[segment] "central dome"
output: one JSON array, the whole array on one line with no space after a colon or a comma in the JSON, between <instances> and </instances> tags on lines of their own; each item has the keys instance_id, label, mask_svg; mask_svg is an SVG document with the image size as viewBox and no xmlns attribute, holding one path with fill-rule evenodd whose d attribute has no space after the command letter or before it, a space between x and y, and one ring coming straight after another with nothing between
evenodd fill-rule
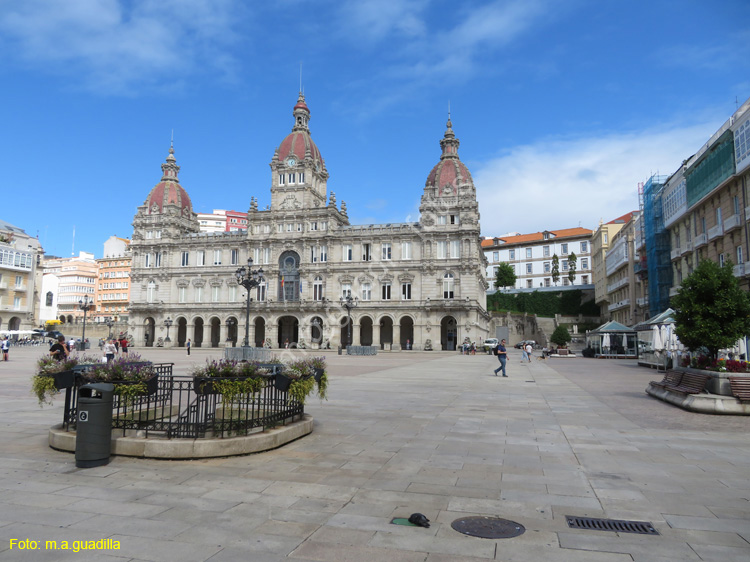
<instances>
[{"instance_id":1,"label":"central dome","mask_svg":"<svg viewBox=\"0 0 750 562\"><path fill-rule=\"evenodd\" d=\"M145 203L148 214L159 214L163 213L165 205L170 205L177 206L182 214L189 216L192 212L192 205L189 196L183 187L179 184L178 175L180 167L176 164L176 160L174 156L174 149L170 147L169 154L166 160L166 163L162 164L163 175L160 182L154 186L147 198Z\"/></svg>"},{"instance_id":2,"label":"central dome","mask_svg":"<svg viewBox=\"0 0 750 562\"><path fill-rule=\"evenodd\" d=\"M426 181L425 187L436 188L438 196L446 196L457 195L459 186L468 184L474 185L469 170L459 159L458 152L459 141L452 130L452 124L449 118L444 138L440 142L442 152L440 160L430 172Z\"/></svg>"},{"instance_id":3,"label":"central dome","mask_svg":"<svg viewBox=\"0 0 750 562\"><path fill-rule=\"evenodd\" d=\"M310 117L310 111L305 101L304 95L300 92L298 100L293 109L293 114L295 118L295 124L292 131L281 143L274 156L275 162L279 164L288 163L290 159L294 159L298 163L307 158L311 159L316 169L323 169L325 165L323 158L317 146L311 137L308 125Z\"/></svg>"}]
</instances>

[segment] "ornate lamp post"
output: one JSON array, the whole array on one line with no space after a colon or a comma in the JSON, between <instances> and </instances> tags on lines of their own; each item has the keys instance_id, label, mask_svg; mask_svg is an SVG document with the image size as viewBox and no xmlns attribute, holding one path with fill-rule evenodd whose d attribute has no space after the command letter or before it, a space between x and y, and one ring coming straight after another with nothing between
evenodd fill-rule
<instances>
[{"instance_id":1,"label":"ornate lamp post","mask_svg":"<svg viewBox=\"0 0 750 562\"><path fill-rule=\"evenodd\" d=\"M356 297L352 298L351 294L349 292L346 297L340 297L340 305L347 310L348 320L348 345L352 345L352 334L351 311L352 309L358 307L358 298Z\"/></svg>"},{"instance_id":2,"label":"ornate lamp post","mask_svg":"<svg viewBox=\"0 0 750 562\"><path fill-rule=\"evenodd\" d=\"M169 336L169 330L172 324L173 324L173 320L169 317L167 317L164 321L164 325L166 326L167 334L165 339L165 343L170 343L171 341L170 337Z\"/></svg>"},{"instance_id":3,"label":"ornate lamp post","mask_svg":"<svg viewBox=\"0 0 750 562\"><path fill-rule=\"evenodd\" d=\"M90 301L88 295L85 295L83 299L79 301L79 307L84 313L83 324L82 339L81 337L83 350L87 349L86 348L86 341L85 334L87 313L93 306L93 301Z\"/></svg>"},{"instance_id":4,"label":"ornate lamp post","mask_svg":"<svg viewBox=\"0 0 750 562\"><path fill-rule=\"evenodd\" d=\"M247 293L246 310L246 322L245 337L243 341L243 347L249 347L249 324L250 306L251 298L250 293L251 289L260 285L264 280L262 268L256 270L252 270L253 261L252 258L248 258L248 265L238 268L235 273L238 284L244 287Z\"/></svg>"},{"instance_id":5,"label":"ornate lamp post","mask_svg":"<svg viewBox=\"0 0 750 562\"><path fill-rule=\"evenodd\" d=\"M109 332L108 339L112 339L112 329L115 323L111 317L108 317L106 321L105 320L105 325L107 325Z\"/></svg>"}]
</instances>

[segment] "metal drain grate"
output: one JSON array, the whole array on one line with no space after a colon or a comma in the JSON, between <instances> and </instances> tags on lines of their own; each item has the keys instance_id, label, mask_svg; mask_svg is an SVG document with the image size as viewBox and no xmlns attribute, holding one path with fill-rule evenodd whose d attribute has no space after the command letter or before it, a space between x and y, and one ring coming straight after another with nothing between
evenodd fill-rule
<instances>
[{"instance_id":1,"label":"metal drain grate","mask_svg":"<svg viewBox=\"0 0 750 562\"><path fill-rule=\"evenodd\" d=\"M650 522L619 520L584 517L566 516L566 520L570 528L608 531L654 535L660 535Z\"/></svg>"}]
</instances>

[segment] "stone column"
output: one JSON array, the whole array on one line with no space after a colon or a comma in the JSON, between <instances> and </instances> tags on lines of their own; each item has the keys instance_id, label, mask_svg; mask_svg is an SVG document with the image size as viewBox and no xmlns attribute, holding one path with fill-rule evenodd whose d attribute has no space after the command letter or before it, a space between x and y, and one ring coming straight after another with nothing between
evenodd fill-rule
<instances>
[{"instance_id":1,"label":"stone column","mask_svg":"<svg viewBox=\"0 0 750 562\"><path fill-rule=\"evenodd\" d=\"M371 345L381 348L380 326L378 322L377 321L373 323L373 344Z\"/></svg>"},{"instance_id":2,"label":"stone column","mask_svg":"<svg viewBox=\"0 0 750 562\"><path fill-rule=\"evenodd\" d=\"M255 346L255 323L251 317L250 325L248 333L248 344L251 348ZM244 330L241 334L241 336L238 332L238 346L241 346L244 339Z\"/></svg>"},{"instance_id":3,"label":"stone column","mask_svg":"<svg viewBox=\"0 0 750 562\"><path fill-rule=\"evenodd\" d=\"M227 342L228 328L223 321L220 325L220 329L218 347L224 347L231 346L231 342Z\"/></svg>"},{"instance_id":4,"label":"stone column","mask_svg":"<svg viewBox=\"0 0 750 562\"><path fill-rule=\"evenodd\" d=\"M278 348L278 327L276 323L269 320L266 324L266 339L270 339L272 348Z\"/></svg>"},{"instance_id":5,"label":"stone column","mask_svg":"<svg viewBox=\"0 0 750 562\"><path fill-rule=\"evenodd\" d=\"M393 340L391 348L393 350L401 350L401 328L400 323L394 323L392 332L393 336Z\"/></svg>"},{"instance_id":6,"label":"stone column","mask_svg":"<svg viewBox=\"0 0 750 562\"><path fill-rule=\"evenodd\" d=\"M352 329L352 345L357 346L361 346L361 332L360 334L361 326L358 324L353 322Z\"/></svg>"}]
</instances>

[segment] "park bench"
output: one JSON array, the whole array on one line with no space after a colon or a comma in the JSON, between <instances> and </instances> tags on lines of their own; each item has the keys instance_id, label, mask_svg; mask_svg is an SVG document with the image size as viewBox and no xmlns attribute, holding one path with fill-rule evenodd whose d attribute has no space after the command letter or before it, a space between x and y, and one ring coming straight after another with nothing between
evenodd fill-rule
<instances>
[{"instance_id":1,"label":"park bench","mask_svg":"<svg viewBox=\"0 0 750 562\"><path fill-rule=\"evenodd\" d=\"M682 377L678 385L665 385L665 389L682 392L688 394L697 394L703 392L707 382L711 379L710 375L686 373L683 373Z\"/></svg>"},{"instance_id":2,"label":"park bench","mask_svg":"<svg viewBox=\"0 0 750 562\"><path fill-rule=\"evenodd\" d=\"M655 386L662 387L662 388L679 386L683 373L679 371L670 370L666 372L662 381L651 383Z\"/></svg>"},{"instance_id":3,"label":"park bench","mask_svg":"<svg viewBox=\"0 0 750 562\"><path fill-rule=\"evenodd\" d=\"M741 401L750 401L750 377L729 377L730 387L733 395Z\"/></svg>"}]
</instances>

